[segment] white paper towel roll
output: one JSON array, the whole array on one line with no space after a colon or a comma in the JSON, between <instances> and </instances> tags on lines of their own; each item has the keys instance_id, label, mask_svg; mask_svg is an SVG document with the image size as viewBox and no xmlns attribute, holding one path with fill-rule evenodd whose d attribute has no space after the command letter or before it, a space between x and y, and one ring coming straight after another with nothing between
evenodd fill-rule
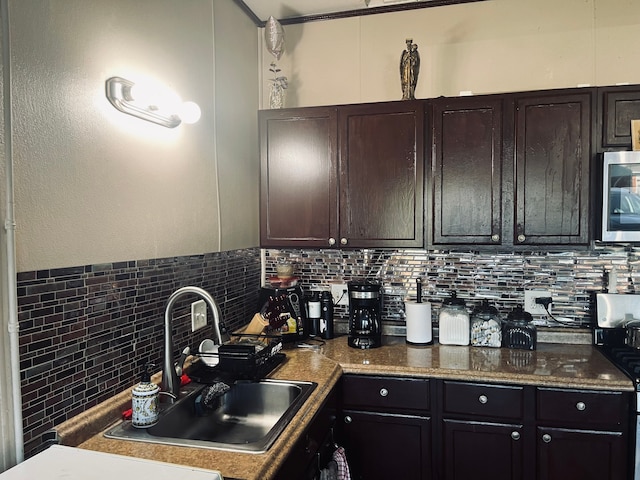
<instances>
[{"instance_id":1,"label":"white paper towel roll","mask_svg":"<svg viewBox=\"0 0 640 480\"><path fill-rule=\"evenodd\" d=\"M418 303L414 301L405 301L406 323L406 339L407 343L419 345L427 345L433 343L432 330L431 305L428 302Z\"/></svg>"}]
</instances>

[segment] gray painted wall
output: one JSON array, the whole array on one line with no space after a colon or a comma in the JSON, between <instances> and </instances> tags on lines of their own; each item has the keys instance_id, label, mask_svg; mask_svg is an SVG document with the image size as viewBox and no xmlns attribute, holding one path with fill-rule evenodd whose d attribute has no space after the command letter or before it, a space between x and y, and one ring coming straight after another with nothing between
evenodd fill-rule
<instances>
[{"instance_id":1,"label":"gray painted wall","mask_svg":"<svg viewBox=\"0 0 640 480\"><path fill-rule=\"evenodd\" d=\"M254 120L257 107L257 29L233 3L208 0L109 0L51 0L44 2L9 0L9 15L11 46L13 122L18 271L209 252L257 245L257 193L251 198L258 176L257 131ZM193 100L203 109L200 123L169 129L117 112L104 96L105 80L115 75L134 80L151 79L172 88L186 100ZM243 74L235 76L231 88L229 58ZM248 201L238 209L237 192L248 192ZM240 92L249 92L237 110L233 102ZM221 210L233 209L233 224ZM224 32L217 36L216 25ZM230 225L221 224L222 216Z\"/></svg>"}]
</instances>

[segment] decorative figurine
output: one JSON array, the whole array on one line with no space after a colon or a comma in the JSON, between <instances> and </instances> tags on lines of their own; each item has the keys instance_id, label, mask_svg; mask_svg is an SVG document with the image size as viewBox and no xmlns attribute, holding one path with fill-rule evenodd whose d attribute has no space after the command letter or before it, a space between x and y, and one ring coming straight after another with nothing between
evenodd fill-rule
<instances>
[{"instance_id":1,"label":"decorative figurine","mask_svg":"<svg viewBox=\"0 0 640 480\"><path fill-rule=\"evenodd\" d=\"M269 71L274 75L270 80L271 84L269 99L271 109L278 109L284 107L285 91L288 86L288 81L286 76L279 75L280 71L275 62L271 62Z\"/></svg>"},{"instance_id":2,"label":"decorative figurine","mask_svg":"<svg viewBox=\"0 0 640 480\"><path fill-rule=\"evenodd\" d=\"M403 93L402 100L411 100L415 99L415 90L418 78L420 66L420 57L418 51L418 45L413 43L413 39L407 39L406 42L407 48L402 52L400 62L400 72L402 92Z\"/></svg>"}]
</instances>

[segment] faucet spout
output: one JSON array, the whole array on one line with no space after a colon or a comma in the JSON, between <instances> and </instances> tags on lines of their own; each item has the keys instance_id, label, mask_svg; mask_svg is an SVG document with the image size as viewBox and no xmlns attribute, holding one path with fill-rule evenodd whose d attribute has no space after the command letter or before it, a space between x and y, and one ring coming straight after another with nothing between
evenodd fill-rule
<instances>
[{"instance_id":1,"label":"faucet spout","mask_svg":"<svg viewBox=\"0 0 640 480\"><path fill-rule=\"evenodd\" d=\"M217 342L221 345L223 342L223 335L220 326L220 318L218 306L212 296L202 288L193 286L186 286L175 291L169 298L166 305L164 319L164 345L163 368L163 375L162 379L163 391L168 393L171 398L178 398L180 383L175 365L174 366L172 333L173 327L172 314L172 310L176 302L182 297L190 294L198 296L206 302L211 310L213 315L213 324Z\"/></svg>"}]
</instances>

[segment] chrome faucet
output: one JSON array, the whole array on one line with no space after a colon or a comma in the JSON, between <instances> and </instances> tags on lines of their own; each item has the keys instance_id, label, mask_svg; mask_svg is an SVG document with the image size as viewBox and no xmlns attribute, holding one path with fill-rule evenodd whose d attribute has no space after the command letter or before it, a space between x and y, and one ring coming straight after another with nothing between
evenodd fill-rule
<instances>
[{"instance_id":1,"label":"chrome faucet","mask_svg":"<svg viewBox=\"0 0 640 480\"><path fill-rule=\"evenodd\" d=\"M172 310L174 305L180 298L189 294L193 294L200 297L207 303L213 314L213 321L214 331L219 345L223 344L223 337L220 327L219 309L213 297L202 288L193 286L186 286L175 291L169 298L166 305L164 320L164 354L163 363L162 390L170 397L174 400L177 399L180 387L180 379L178 378L177 367L182 369L182 365L174 365L173 352L172 329L173 331Z\"/></svg>"}]
</instances>

